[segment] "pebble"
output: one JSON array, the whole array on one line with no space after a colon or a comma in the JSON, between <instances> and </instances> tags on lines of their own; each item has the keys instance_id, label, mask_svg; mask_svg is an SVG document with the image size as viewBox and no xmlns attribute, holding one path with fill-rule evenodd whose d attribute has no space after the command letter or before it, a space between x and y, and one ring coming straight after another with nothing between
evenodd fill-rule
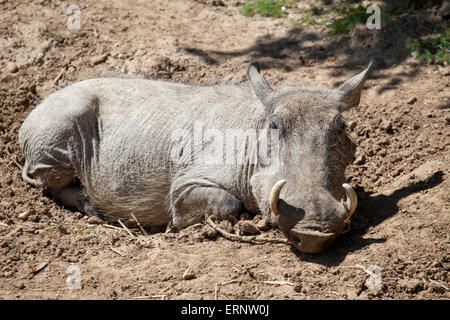
<instances>
[{"instance_id":1,"label":"pebble","mask_svg":"<svg viewBox=\"0 0 450 320\"><path fill-rule=\"evenodd\" d=\"M257 222L256 226L259 230L263 231L266 231L270 229L270 224L269 219L265 218L264 218Z\"/></svg>"},{"instance_id":2,"label":"pebble","mask_svg":"<svg viewBox=\"0 0 450 320\"><path fill-rule=\"evenodd\" d=\"M296 284L294 287L294 291L298 293L300 293L302 290L302 285L300 284Z\"/></svg>"},{"instance_id":3,"label":"pebble","mask_svg":"<svg viewBox=\"0 0 450 320\"><path fill-rule=\"evenodd\" d=\"M92 216L88 218L87 222L90 224L102 224L105 222L99 218L95 216Z\"/></svg>"},{"instance_id":4,"label":"pebble","mask_svg":"<svg viewBox=\"0 0 450 320\"><path fill-rule=\"evenodd\" d=\"M18 67L15 62L11 62L9 63L8 63L6 67L8 72L12 73L16 73L18 71Z\"/></svg>"},{"instance_id":5,"label":"pebble","mask_svg":"<svg viewBox=\"0 0 450 320\"><path fill-rule=\"evenodd\" d=\"M217 236L218 232L216 230L209 226L205 226L202 233L205 238L215 238Z\"/></svg>"},{"instance_id":6,"label":"pebble","mask_svg":"<svg viewBox=\"0 0 450 320\"><path fill-rule=\"evenodd\" d=\"M187 269L186 270L183 275L183 280L189 280L195 278L195 273L189 268Z\"/></svg>"},{"instance_id":7,"label":"pebble","mask_svg":"<svg viewBox=\"0 0 450 320\"><path fill-rule=\"evenodd\" d=\"M411 105L415 103L417 100L418 99L414 96L415 97L410 97L412 98L408 99L407 103Z\"/></svg>"},{"instance_id":8,"label":"pebble","mask_svg":"<svg viewBox=\"0 0 450 320\"><path fill-rule=\"evenodd\" d=\"M382 122L380 126L383 130L388 131L390 131L392 129L392 125L390 121L389 120L386 120L382 121Z\"/></svg>"},{"instance_id":9,"label":"pebble","mask_svg":"<svg viewBox=\"0 0 450 320\"><path fill-rule=\"evenodd\" d=\"M26 220L30 214L32 212L29 210L24 212L23 212L18 215L18 218L22 220Z\"/></svg>"},{"instance_id":10,"label":"pebble","mask_svg":"<svg viewBox=\"0 0 450 320\"><path fill-rule=\"evenodd\" d=\"M79 219L78 220L82 218L83 218L83 214L80 212L76 212L75 215L75 219Z\"/></svg>"},{"instance_id":11,"label":"pebble","mask_svg":"<svg viewBox=\"0 0 450 320\"><path fill-rule=\"evenodd\" d=\"M424 289L424 287L423 282L417 279L401 279L398 284L402 288L408 293L413 294L419 292Z\"/></svg>"},{"instance_id":12,"label":"pebble","mask_svg":"<svg viewBox=\"0 0 450 320\"><path fill-rule=\"evenodd\" d=\"M256 234L260 232L260 230L252 223L248 221L239 221L237 224L239 234L241 235L248 234Z\"/></svg>"},{"instance_id":13,"label":"pebble","mask_svg":"<svg viewBox=\"0 0 450 320\"><path fill-rule=\"evenodd\" d=\"M359 156L358 156L355 161L356 166L357 165L360 165L365 164L366 160L366 158L364 154L363 154Z\"/></svg>"},{"instance_id":14,"label":"pebble","mask_svg":"<svg viewBox=\"0 0 450 320\"><path fill-rule=\"evenodd\" d=\"M91 63L92 65L96 65L101 63L105 61L106 61L106 60L108 56L107 54L105 54L98 56L94 57L91 59Z\"/></svg>"}]
</instances>

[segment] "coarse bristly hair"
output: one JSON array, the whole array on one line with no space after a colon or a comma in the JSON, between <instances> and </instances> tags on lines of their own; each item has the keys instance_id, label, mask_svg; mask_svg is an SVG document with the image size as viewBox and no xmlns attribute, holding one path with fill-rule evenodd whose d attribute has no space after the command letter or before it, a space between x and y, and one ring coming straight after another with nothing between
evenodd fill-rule
<instances>
[{"instance_id":1,"label":"coarse bristly hair","mask_svg":"<svg viewBox=\"0 0 450 320\"><path fill-rule=\"evenodd\" d=\"M143 225L164 225L170 222L179 228L201 221L205 215L213 215L221 219L233 219L243 210L270 216L269 197L273 185L280 179L288 181L281 194L280 215L277 222L285 235L291 240L289 230L314 226L315 232L339 234L342 230L348 212L341 202L345 168L353 159L355 146L345 132L345 120L340 112L358 105L368 68L332 90L303 85L272 88L251 63L248 68L249 85L222 85L200 86L142 79L133 77L117 77L89 79L60 90L45 99L26 119L19 132L19 141L26 158L24 176L31 181L40 181L64 204L90 214L98 212L128 219L132 212ZM175 162L172 156L175 149L183 160L191 160L212 146L211 141L195 140L195 123L203 123L203 130L214 129L222 133L228 130L257 130L256 138L244 137L241 147L244 162L236 164L209 164L193 161ZM264 129L279 131L279 140L268 148L280 159L277 167L262 165L259 160ZM78 178L83 186L84 192L72 185L73 178ZM175 142L172 135L180 130L186 134ZM313 251L325 245L314 247L311 241L305 250ZM287 213L294 207L297 214Z\"/></svg>"}]
</instances>

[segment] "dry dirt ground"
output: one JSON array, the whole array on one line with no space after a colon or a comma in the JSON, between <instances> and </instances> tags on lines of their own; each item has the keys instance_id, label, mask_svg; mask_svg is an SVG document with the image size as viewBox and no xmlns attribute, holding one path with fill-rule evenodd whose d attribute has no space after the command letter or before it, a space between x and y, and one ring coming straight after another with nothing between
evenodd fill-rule
<instances>
[{"instance_id":1,"label":"dry dirt ground","mask_svg":"<svg viewBox=\"0 0 450 320\"><path fill-rule=\"evenodd\" d=\"M68 2L51 0L0 0L0 299L267 299L449 299L450 241L450 197L449 175L450 159L449 68L444 65L422 65L407 54L406 44L409 40L432 33L433 27L444 26L449 11L445 7L406 13L384 23L381 30L369 30L362 26L345 36L329 36L323 27L298 24L299 19L319 1L300 1L283 19L241 16L235 1L153 0L71 1L81 9L81 28L73 31L66 26ZM122 72L154 78L203 84L246 81L246 64L252 57L263 63L263 73L273 85L301 81L332 87L361 70L374 58L374 65L359 107L345 114L350 121L349 132L358 145L355 162L346 171L347 178L357 191L359 204L348 233L338 238L328 251L318 255L302 254L283 244L265 244L259 245L231 242L213 233L208 226L199 225L177 232L130 236L124 230L108 228L54 203L41 189L31 187L22 181L19 167L24 161L17 142L19 126L39 101L58 89L83 79L111 72ZM79 266L82 289L70 291L66 285L70 265ZM381 288L369 289L371 277L366 269L373 264L380 268ZM263 236L282 237L276 228L261 232ZM195 274L193 279L183 281L183 274L188 268ZM231 231L234 227L223 222L223 227ZM19 70L9 70L13 61ZM315 9L326 11L330 6Z\"/></svg>"}]
</instances>

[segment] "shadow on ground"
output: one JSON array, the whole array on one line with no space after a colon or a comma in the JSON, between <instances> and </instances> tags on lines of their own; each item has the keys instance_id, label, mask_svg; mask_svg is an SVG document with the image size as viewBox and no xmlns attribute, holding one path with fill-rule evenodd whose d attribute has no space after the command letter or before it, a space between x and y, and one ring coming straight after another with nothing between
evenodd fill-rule
<instances>
[{"instance_id":1,"label":"shadow on ground","mask_svg":"<svg viewBox=\"0 0 450 320\"><path fill-rule=\"evenodd\" d=\"M300 253L294 249L292 249L296 256L303 261L313 262L327 266L335 266L340 264L345 258L347 254L361 249L374 243L381 243L387 240L383 238L362 238L369 230L369 229L380 224L387 219L395 215L399 209L397 204L401 199L409 196L415 193L432 188L440 184L443 180L443 171L438 171L425 181L419 181L399 189L389 195L380 194L373 197L369 196L365 199L360 201L357 210L352 219L352 228L350 232L344 235L339 237L327 251L319 255L315 255Z\"/></svg>"},{"instance_id":2,"label":"shadow on ground","mask_svg":"<svg viewBox=\"0 0 450 320\"><path fill-rule=\"evenodd\" d=\"M381 29L370 30L364 25L360 25L348 35L331 35L311 29L304 29L298 24L290 29L281 37L274 37L269 34L259 37L248 47L241 49L224 51L191 47L183 48L188 53L200 57L206 64L213 65L220 64L230 58L243 57L247 60L258 60L262 65L262 69L279 69L289 72L306 65L312 65L319 64L330 58L337 58L346 62L336 67L332 67L331 76L341 76L347 71L359 71L373 58L374 62L371 77L377 79L387 77L378 71L388 69L405 61L410 55L407 45L411 42L444 31L449 25L448 21L449 11L448 6L443 6L419 11L409 12L399 15L393 16L382 22ZM380 92L395 89L400 83L413 77L418 73L419 64L412 64L407 72L403 72L393 75L388 83L380 87Z\"/></svg>"}]
</instances>

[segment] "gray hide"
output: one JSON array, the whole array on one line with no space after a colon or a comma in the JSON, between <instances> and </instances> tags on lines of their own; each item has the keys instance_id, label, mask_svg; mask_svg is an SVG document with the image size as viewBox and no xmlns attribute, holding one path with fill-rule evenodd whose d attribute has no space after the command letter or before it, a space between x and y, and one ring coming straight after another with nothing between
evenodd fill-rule
<instances>
[{"instance_id":1,"label":"gray hide","mask_svg":"<svg viewBox=\"0 0 450 320\"><path fill-rule=\"evenodd\" d=\"M345 133L345 121L339 112L358 105L362 87L367 76L367 69L332 91L308 86L271 88L254 64L249 64L248 71L250 85L228 85L198 86L140 79L105 78L85 80L55 92L33 110L20 129L19 142L26 159L22 177L31 184L48 188L56 198L64 204L91 215L99 213L129 218L132 212L142 224L149 226L163 226L170 222L179 229L203 220L206 213L221 219L235 218L242 210L271 216L269 200L274 184L281 179L287 180L272 207L278 213L272 217L289 240L300 250L306 252L318 252L324 250L334 238L342 232L349 221L349 208L345 206L344 169L353 160L354 146ZM244 161L238 163L206 162L198 154L208 154L220 140L213 132L221 133L225 142L228 133L237 135L236 149ZM269 143L269 153L279 156L276 166L261 163L261 146L265 133L263 129L275 130L279 135L276 149ZM241 133L257 131L256 138ZM82 185L82 190L73 183L77 177ZM208 129L214 138L206 139ZM198 131L203 138L198 140Z\"/></svg>"}]
</instances>

